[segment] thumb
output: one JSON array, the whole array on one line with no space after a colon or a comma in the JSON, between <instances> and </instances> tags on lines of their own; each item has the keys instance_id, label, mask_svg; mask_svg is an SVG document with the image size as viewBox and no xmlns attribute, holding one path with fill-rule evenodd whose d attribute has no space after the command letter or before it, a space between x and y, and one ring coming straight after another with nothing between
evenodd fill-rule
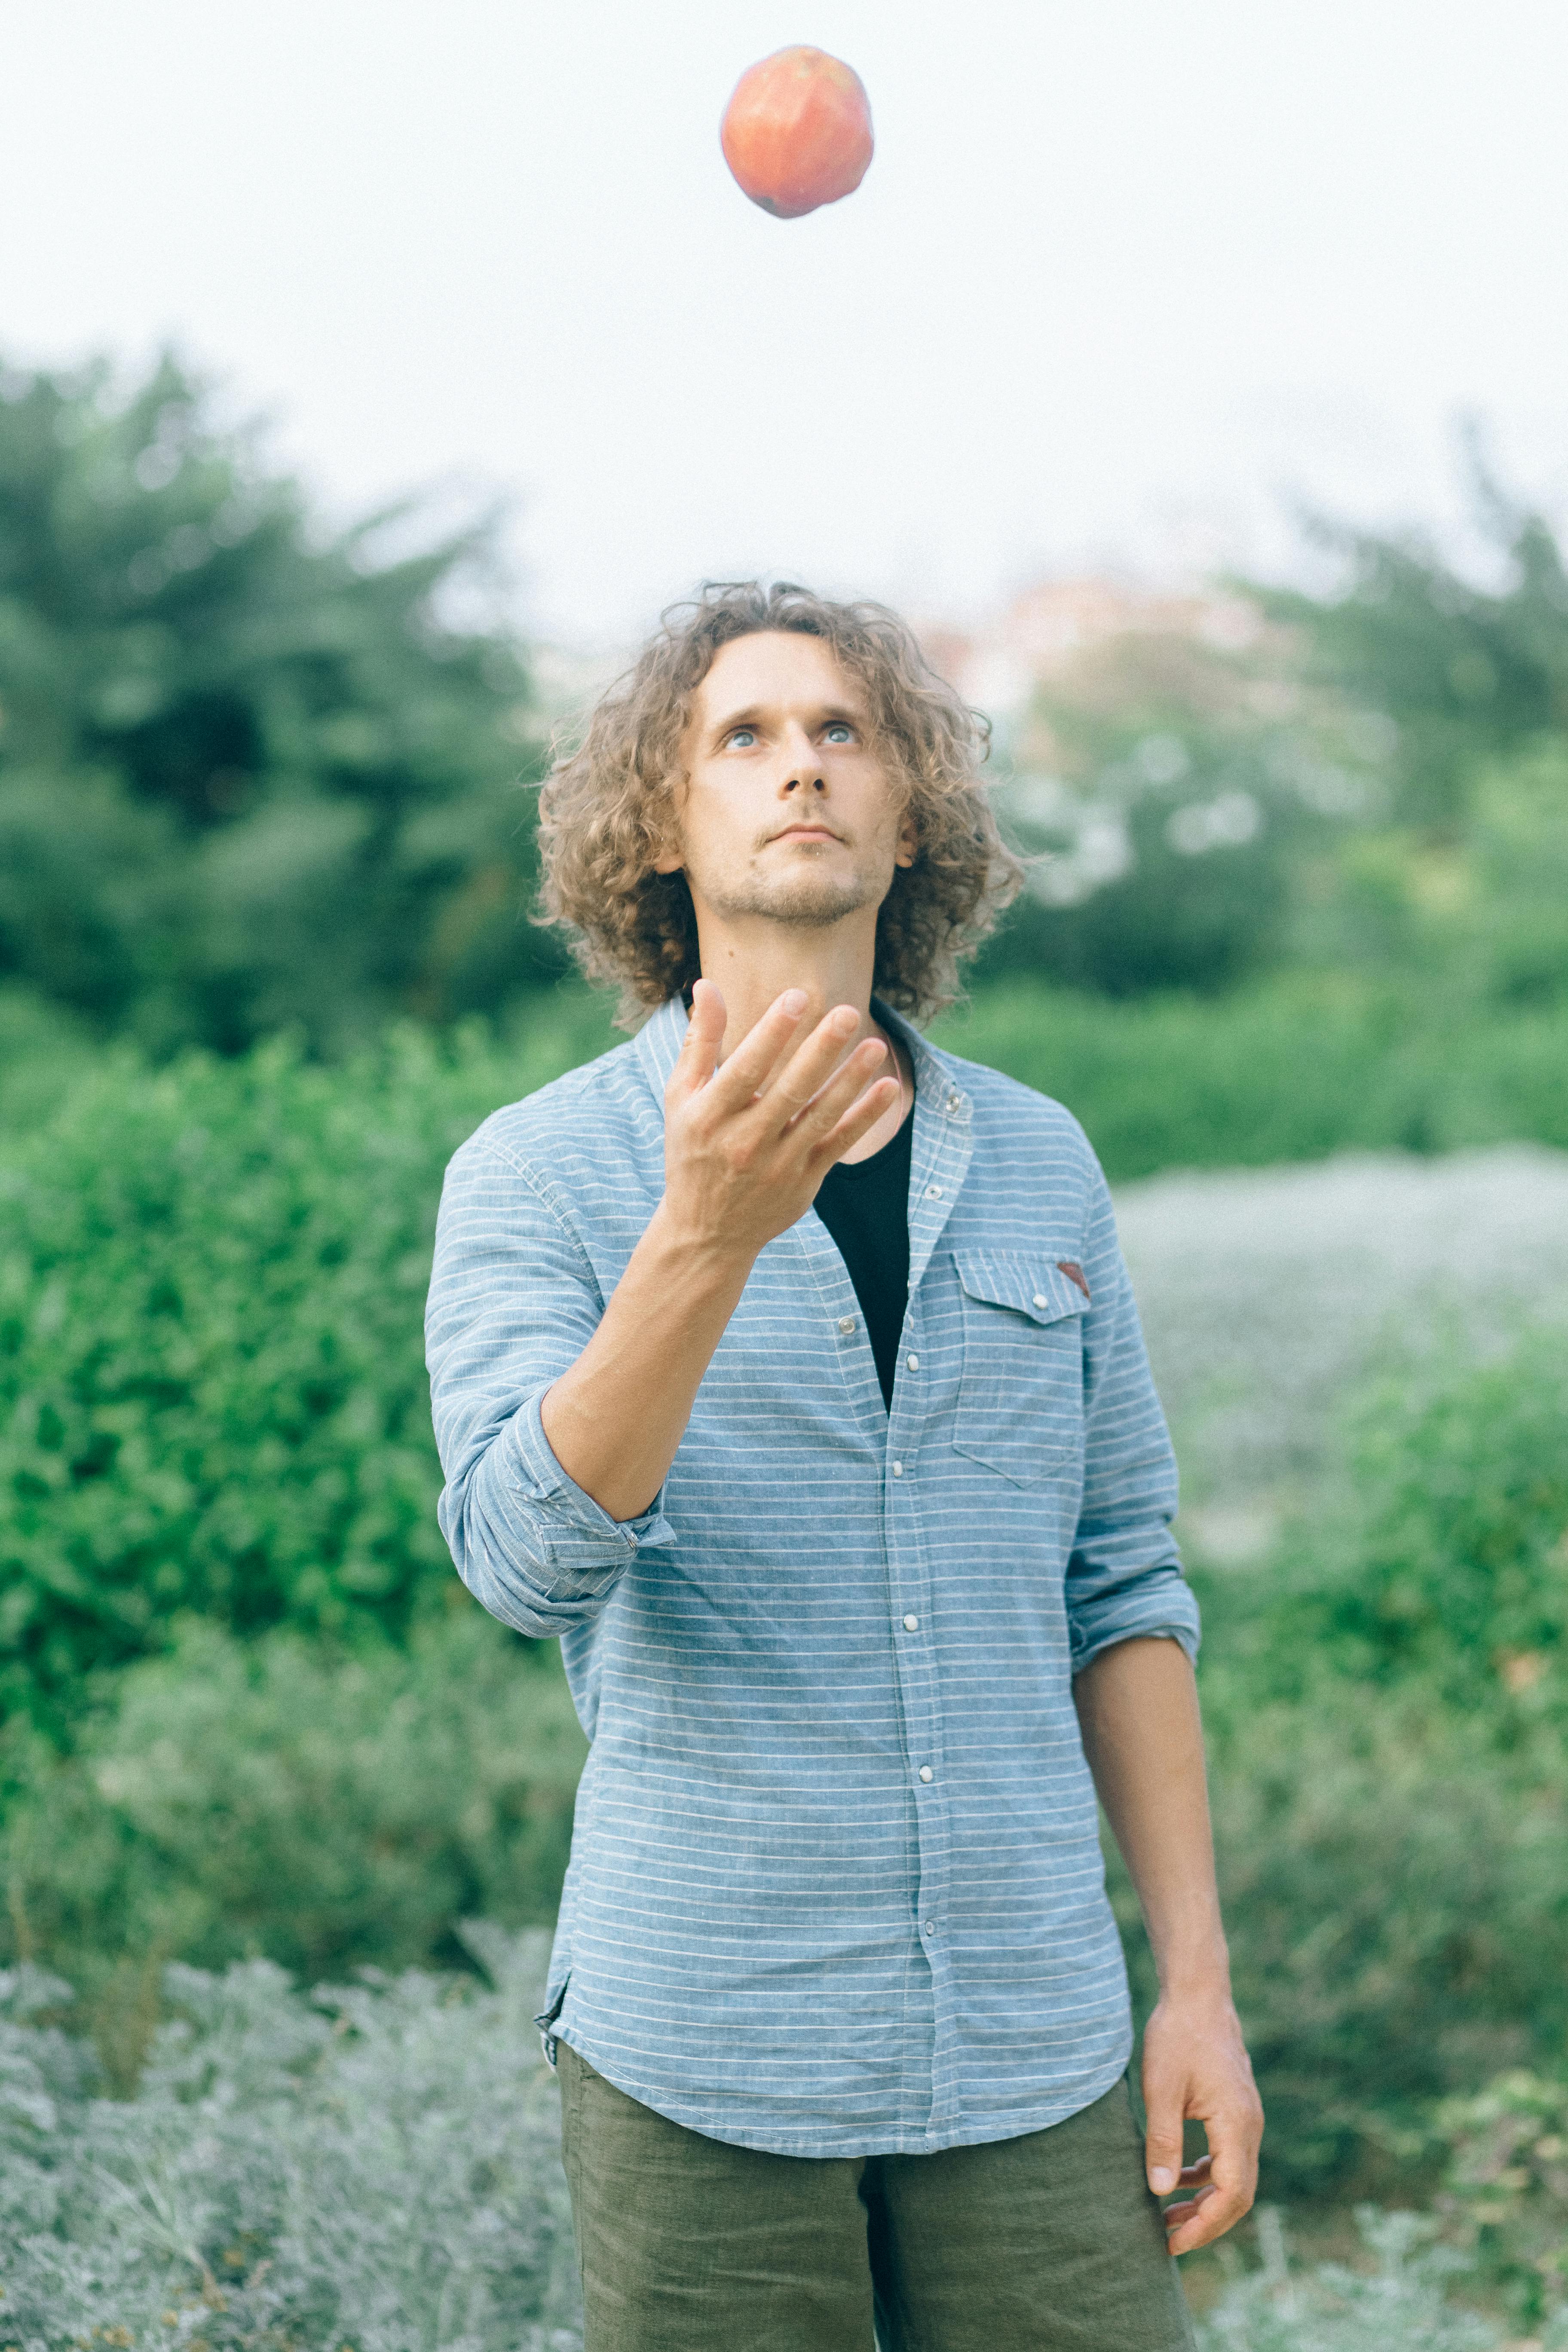
<instances>
[{"instance_id":1,"label":"thumb","mask_svg":"<svg viewBox=\"0 0 1568 2352\"><path fill-rule=\"evenodd\" d=\"M692 1005L686 1039L672 1084L688 1095L706 1084L716 1070L727 1024L727 1009L721 989L711 981L700 978L694 985Z\"/></svg>"},{"instance_id":2,"label":"thumb","mask_svg":"<svg viewBox=\"0 0 1568 2352\"><path fill-rule=\"evenodd\" d=\"M1184 2150L1184 2117L1181 2105L1168 2092L1158 2092L1147 2098L1147 2126L1145 2137L1146 2173L1151 2190L1157 2195L1168 2195L1178 2187Z\"/></svg>"}]
</instances>

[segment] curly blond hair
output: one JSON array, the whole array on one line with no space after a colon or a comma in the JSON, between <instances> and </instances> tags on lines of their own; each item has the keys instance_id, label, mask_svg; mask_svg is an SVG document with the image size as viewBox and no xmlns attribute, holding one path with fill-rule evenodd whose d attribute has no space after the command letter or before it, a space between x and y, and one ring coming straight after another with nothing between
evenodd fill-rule
<instances>
[{"instance_id":1,"label":"curly blond hair","mask_svg":"<svg viewBox=\"0 0 1568 2352\"><path fill-rule=\"evenodd\" d=\"M630 1029L701 975L695 914L684 873L658 874L652 862L668 842L684 775L679 759L695 694L721 646L756 632L793 632L821 638L866 694L874 741L913 821L917 847L912 866L898 869L878 919L874 988L889 1003L919 1020L930 1017L958 993L958 961L978 945L1019 886L1020 867L1002 841L977 772L988 750L989 724L929 667L910 628L890 610L873 602L834 603L792 583L706 583L696 601L669 608L631 670L599 699L575 748L558 760L541 792L542 923L563 926L587 976L619 988L618 1025Z\"/></svg>"}]
</instances>

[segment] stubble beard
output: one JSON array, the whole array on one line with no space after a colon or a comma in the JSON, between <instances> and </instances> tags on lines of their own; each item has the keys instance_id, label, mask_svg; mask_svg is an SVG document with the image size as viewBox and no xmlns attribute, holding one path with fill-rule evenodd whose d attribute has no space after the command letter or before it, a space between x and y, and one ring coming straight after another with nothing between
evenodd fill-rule
<instances>
[{"instance_id":1,"label":"stubble beard","mask_svg":"<svg viewBox=\"0 0 1568 2352\"><path fill-rule=\"evenodd\" d=\"M727 919L762 918L794 930L807 931L831 929L836 923L881 899L875 879L860 870L847 877L805 872L773 878L753 872L736 879L716 877L700 882L701 895L715 913Z\"/></svg>"}]
</instances>

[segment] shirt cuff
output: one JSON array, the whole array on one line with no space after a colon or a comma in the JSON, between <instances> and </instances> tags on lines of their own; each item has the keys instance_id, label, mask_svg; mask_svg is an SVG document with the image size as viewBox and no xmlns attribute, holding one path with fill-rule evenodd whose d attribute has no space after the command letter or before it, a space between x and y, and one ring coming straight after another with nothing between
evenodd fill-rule
<instances>
[{"instance_id":1,"label":"shirt cuff","mask_svg":"<svg viewBox=\"0 0 1568 2352\"><path fill-rule=\"evenodd\" d=\"M663 1486L647 1511L626 1521L616 1521L565 1473L553 1453L542 1425L542 1391L514 1415L508 1427L513 1459L511 1470L519 1492L529 1503L548 1505L551 1563L555 1570L549 1598L583 1594L617 1577L639 1549L675 1544L676 1533L663 1514Z\"/></svg>"},{"instance_id":2,"label":"shirt cuff","mask_svg":"<svg viewBox=\"0 0 1568 2352\"><path fill-rule=\"evenodd\" d=\"M1200 1643L1200 1618L1196 1600L1179 1570L1168 1569L1150 1575L1145 1590L1118 1592L1074 1615L1071 1626L1071 1673L1075 1677L1101 1653L1130 1639L1163 1637L1176 1641L1195 1664Z\"/></svg>"}]
</instances>

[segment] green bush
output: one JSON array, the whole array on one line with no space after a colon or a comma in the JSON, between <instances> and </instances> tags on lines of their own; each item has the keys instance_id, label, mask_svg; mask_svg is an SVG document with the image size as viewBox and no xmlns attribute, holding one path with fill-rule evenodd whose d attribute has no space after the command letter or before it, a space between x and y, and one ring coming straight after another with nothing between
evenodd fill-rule
<instances>
[{"instance_id":1,"label":"green bush","mask_svg":"<svg viewBox=\"0 0 1568 2352\"><path fill-rule=\"evenodd\" d=\"M170 1958L210 1968L262 1954L310 1979L363 1966L451 1965L453 1922L479 1912L511 1928L552 1920L567 1853L574 1794L585 1748L552 1645L526 1644L486 1617L452 1580L453 1609L416 1633L406 1652L372 1642L347 1654L283 1629L245 1645L212 1624L187 1623L170 1655L141 1662L110 1679L67 1759L35 1734L10 1737L11 1800L0 1843L4 1892L0 1942L15 1960L39 1960L75 1981L115 2075L132 2076L160 1969Z\"/></svg>"},{"instance_id":2,"label":"green bush","mask_svg":"<svg viewBox=\"0 0 1568 2352\"><path fill-rule=\"evenodd\" d=\"M1319 2196L1356 2184L1384 2192L1426 2172L1426 2121L1432 2104L1521 2059L1546 2063L1568 2026L1568 1987L1559 1959L1568 1927L1568 1778L1560 1744L1542 1744L1527 1758L1501 1759L1419 1686L1373 1701L1363 1685L1321 1684L1299 1706L1262 1711L1244 1734L1216 1744L1213 1773L1216 1842L1236 1991L1269 2116L1268 2162L1271 2195Z\"/></svg>"},{"instance_id":3,"label":"green bush","mask_svg":"<svg viewBox=\"0 0 1568 2352\"><path fill-rule=\"evenodd\" d=\"M0 1136L9 1145L47 1119L74 1085L86 1077L101 1052L82 1022L29 990L0 984Z\"/></svg>"},{"instance_id":4,"label":"green bush","mask_svg":"<svg viewBox=\"0 0 1568 2352\"><path fill-rule=\"evenodd\" d=\"M1326 1580L1321 1595L1325 1639L1365 1673L1384 1681L1415 1669L1436 1680L1450 1701L1464 1710L1523 1714L1563 1709L1568 1654L1568 1333L1549 1329L1527 1337L1505 1360L1470 1366L1439 1381L1415 1367L1385 1382L1372 1404L1355 1446L1356 1537L1352 1572Z\"/></svg>"},{"instance_id":5,"label":"green bush","mask_svg":"<svg viewBox=\"0 0 1568 2352\"><path fill-rule=\"evenodd\" d=\"M1514 2069L1477 2095L1447 2102L1437 2117L1437 2130L1449 2149L1449 2170L1438 2205L1461 2245L1473 2253L1481 2276L1501 2287L1517 2319L1532 2327L1552 2312L1568 2313L1568 2083Z\"/></svg>"},{"instance_id":6,"label":"green bush","mask_svg":"<svg viewBox=\"0 0 1568 2352\"><path fill-rule=\"evenodd\" d=\"M309 1066L281 1044L230 1064L199 1056L154 1073L121 1049L110 1055L0 1170L0 1701L60 1725L79 1699L84 1675L159 1649L175 1618L193 1611L245 1633L279 1623L340 1633L363 1622L395 1637L452 1574L433 1512L439 1477L430 1427L421 1329L434 1218L445 1160L482 1117L603 1041L599 1013L573 1000L515 1051L472 1037L446 1049L412 1031L334 1072Z\"/></svg>"},{"instance_id":7,"label":"green bush","mask_svg":"<svg viewBox=\"0 0 1568 2352\"><path fill-rule=\"evenodd\" d=\"M1568 1935L1568 1355L1559 1333L1530 1330L1498 1361L1440 1360L1385 1377L1346 1409L1342 1507L1293 1532L1281 1555L1257 1570L1201 1579L1206 1622L1204 1682L1218 1855L1237 1991L1271 2119L1266 2152L1273 2194L1316 2194L1356 2177L1384 2187L1391 2169L1426 2162L1432 2103L1477 2087L1510 2064L1549 2065L1568 2031L1568 1983L1560 1960Z\"/></svg>"},{"instance_id":8,"label":"green bush","mask_svg":"<svg viewBox=\"0 0 1568 2352\"><path fill-rule=\"evenodd\" d=\"M1345 1149L1392 1149L1430 1152L1515 1139L1568 1146L1568 1014L1561 1010L1489 1012L1432 990L1298 972L1279 975L1215 1003L1173 994L1121 1003L1024 982L997 983L937 1026L935 1040L1059 1098L1080 1118L1113 1181L1173 1169L1255 1165L1314 1160Z\"/></svg>"}]
</instances>

